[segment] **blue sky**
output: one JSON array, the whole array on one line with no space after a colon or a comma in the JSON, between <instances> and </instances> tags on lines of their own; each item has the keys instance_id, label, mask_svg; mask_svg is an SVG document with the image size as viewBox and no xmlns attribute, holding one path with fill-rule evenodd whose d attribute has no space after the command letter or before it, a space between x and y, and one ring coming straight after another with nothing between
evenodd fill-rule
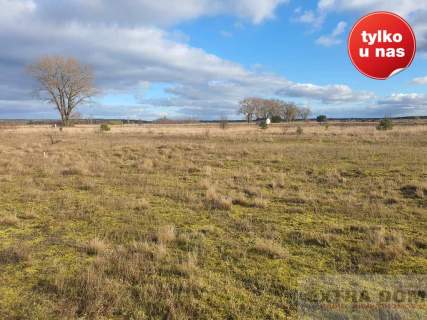
<instances>
[{"instance_id":1,"label":"blue sky","mask_svg":"<svg viewBox=\"0 0 427 320\"><path fill-rule=\"evenodd\" d=\"M219 119L222 115L235 119L239 100L249 96L276 97L312 108L314 115L324 113L332 117L363 117L378 116L427 115L427 2L411 0L320 0L316 1L274 0L156 0L129 0L117 1L71 0L65 1L43 0L0 0L3 13L0 13L0 40L2 47L0 54L0 118L57 118L53 107L36 99L32 93L34 84L24 72L26 65L46 54L70 55L93 67L101 93L90 106L81 106L80 111L84 116L109 118L154 119L164 116L175 118ZM362 15L375 10L393 11L405 17L415 29L418 42L418 53L411 68L386 81L378 81L364 77L353 67L347 54L347 36L353 25Z\"/></svg>"}]
</instances>

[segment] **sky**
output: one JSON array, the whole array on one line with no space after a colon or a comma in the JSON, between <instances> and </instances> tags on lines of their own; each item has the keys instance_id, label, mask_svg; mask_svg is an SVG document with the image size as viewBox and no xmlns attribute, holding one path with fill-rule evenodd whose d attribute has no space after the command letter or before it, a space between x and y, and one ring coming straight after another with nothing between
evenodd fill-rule
<instances>
[{"instance_id":1,"label":"sky","mask_svg":"<svg viewBox=\"0 0 427 320\"><path fill-rule=\"evenodd\" d=\"M427 115L427 0L166 0L0 0L0 119L58 119L54 106L38 100L34 92L35 84L25 71L28 65L44 55L59 55L76 57L81 62L92 66L100 94L89 104L78 109L84 117L152 120L161 117L185 119L215 120L224 117L237 120L238 101L246 97L278 98L311 108L314 115L325 114L331 117L367 117ZM362 75L352 65L347 53L347 37L356 21L366 13L380 10L392 11L404 17L415 30L417 41L417 54L411 68L386 81L373 80Z\"/></svg>"}]
</instances>

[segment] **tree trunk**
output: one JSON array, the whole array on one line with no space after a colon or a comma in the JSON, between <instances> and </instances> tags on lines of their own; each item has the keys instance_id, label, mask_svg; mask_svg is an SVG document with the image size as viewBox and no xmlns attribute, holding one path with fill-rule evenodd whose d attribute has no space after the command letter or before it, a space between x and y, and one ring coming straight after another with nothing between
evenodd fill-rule
<instances>
[{"instance_id":1,"label":"tree trunk","mask_svg":"<svg viewBox=\"0 0 427 320\"><path fill-rule=\"evenodd\" d=\"M63 120L63 126L65 127L69 127L70 125L70 121L68 116L65 116Z\"/></svg>"}]
</instances>

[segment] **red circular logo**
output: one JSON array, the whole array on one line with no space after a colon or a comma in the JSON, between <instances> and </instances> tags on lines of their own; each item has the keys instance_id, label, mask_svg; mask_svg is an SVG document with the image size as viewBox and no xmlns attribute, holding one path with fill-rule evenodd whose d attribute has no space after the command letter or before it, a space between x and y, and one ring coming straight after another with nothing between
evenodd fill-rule
<instances>
[{"instance_id":1,"label":"red circular logo","mask_svg":"<svg viewBox=\"0 0 427 320\"><path fill-rule=\"evenodd\" d=\"M409 67L414 59L416 51L416 41L414 33L410 25L401 17L393 13L387 12L374 12L362 18L356 23L351 32L348 41L348 51L353 64L363 75L379 80L385 80Z\"/></svg>"}]
</instances>

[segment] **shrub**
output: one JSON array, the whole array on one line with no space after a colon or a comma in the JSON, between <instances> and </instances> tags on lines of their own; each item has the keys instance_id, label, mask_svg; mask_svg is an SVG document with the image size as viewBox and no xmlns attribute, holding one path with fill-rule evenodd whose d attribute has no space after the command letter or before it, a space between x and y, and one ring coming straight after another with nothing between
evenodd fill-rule
<instances>
[{"instance_id":1,"label":"shrub","mask_svg":"<svg viewBox=\"0 0 427 320\"><path fill-rule=\"evenodd\" d=\"M380 121L376 128L378 129L376 130L383 130L381 131L392 130L393 128L393 124L392 120L388 118L385 118L381 120Z\"/></svg>"},{"instance_id":2,"label":"shrub","mask_svg":"<svg viewBox=\"0 0 427 320\"><path fill-rule=\"evenodd\" d=\"M303 133L303 128L299 126L298 126L296 131L297 135L302 135Z\"/></svg>"},{"instance_id":3,"label":"shrub","mask_svg":"<svg viewBox=\"0 0 427 320\"><path fill-rule=\"evenodd\" d=\"M111 130L111 127L107 124L101 124L100 127L100 131L103 132L107 132Z\"/></svg>"},{"instance_id":4,"label":"shrub","mask_svg":"<svg viewBox=\"0 0 427 320\"><path fill-rule=\"evenodd\" d=\"M264 120L260 122L259 125L260 129L264 129L262 130L268 129L268 125L266 121Z\"/></svg>"},{"instance_id":5,"label":"shrub","mask_svg":"<svg viewBox=\"0 0 427 320\"><path fill-rule=\"evenodd\" d=\"M271 121L273 123L280 123L282 122L282 118L280 116L274 115L276 116L272 116Z\"/></svg>"},{"instance_id":6,"label":"shrub","mask_svg":"<svg viewBox=\"0 0 427 320\"><path fill-rule=\"evenodd\" d=\"M327 116L325 115L319 115L316 119L316 121L322 123L327 121Z\"/></svg>"}]
</instances>

